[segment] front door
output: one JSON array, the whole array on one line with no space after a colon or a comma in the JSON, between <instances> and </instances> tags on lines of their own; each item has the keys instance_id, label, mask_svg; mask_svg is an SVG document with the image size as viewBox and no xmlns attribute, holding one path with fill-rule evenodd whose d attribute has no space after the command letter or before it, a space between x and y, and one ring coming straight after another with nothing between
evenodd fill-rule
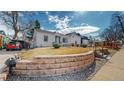
<instances>
[{"instance_id":1,"label":"front door","mask_svg":"<svg viewBox=\"0 0 124 93\"><path fill-rule=\"evenodd\" d=\"M55 43L59 44L60 42L60 36L55 36Z\"/></svg>"}]
</instances>

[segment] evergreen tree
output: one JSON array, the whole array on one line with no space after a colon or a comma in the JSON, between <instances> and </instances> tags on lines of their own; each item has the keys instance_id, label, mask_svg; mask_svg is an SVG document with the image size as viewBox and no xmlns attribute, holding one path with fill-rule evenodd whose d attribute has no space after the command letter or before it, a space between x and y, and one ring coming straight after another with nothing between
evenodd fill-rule
<instances>
[{"instance_id":1,"label":"evergreen tree","mask_svg":"<svg viewBox=\"0 0 124 93\"><path fill-rule=\"evenodd\" d=\"M35 22L35 29L40 29L40 23L37 19Z\"/></svg>"}]
</instances>

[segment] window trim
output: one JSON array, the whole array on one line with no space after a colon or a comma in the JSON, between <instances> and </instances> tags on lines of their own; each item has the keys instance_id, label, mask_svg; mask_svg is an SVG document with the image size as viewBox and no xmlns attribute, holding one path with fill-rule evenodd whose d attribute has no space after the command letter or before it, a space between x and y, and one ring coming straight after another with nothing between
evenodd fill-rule
<instances>
[{"instance_id":1,"label":"window trim","mask_svg":"<svg viewBox=\"0 0 124 93\"><path fill-rule=\"evenodd\" d=\"M48 42L48 35L44 35L44 42Z\"/></svg>"}]
</instances>

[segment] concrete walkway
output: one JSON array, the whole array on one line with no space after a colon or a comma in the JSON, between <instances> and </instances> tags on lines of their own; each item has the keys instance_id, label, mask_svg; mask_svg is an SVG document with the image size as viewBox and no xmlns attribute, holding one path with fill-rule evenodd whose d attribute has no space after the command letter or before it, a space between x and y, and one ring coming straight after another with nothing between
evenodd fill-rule
<instances>
[{"instance_id":1,"label":"concrete walkway","mask_svg":"<svg viewBox=\"0 0 124 93\"><path fill-rule=\"evenodd\" d=\"M106 63L96 74L91 80L94 81L119 81L124 80L124 49L122 49L116 53L109 61L109 62Z\"/></svg>"},{"instance_id":2,"label":"concrete walkway","mask_svg":"<svg viewBox=\"0 0 124 93\"><path fill-rule=\"evenodd\" d=\"M1 74L3 67L4 69L5 64L4 64L7 59L11 57L15 57L14 56L17 52L16 51L14 52L9 51L11 52L7 52L3 50L4 51L0 51L0 72Z\"/></svg>"}]
</instances>

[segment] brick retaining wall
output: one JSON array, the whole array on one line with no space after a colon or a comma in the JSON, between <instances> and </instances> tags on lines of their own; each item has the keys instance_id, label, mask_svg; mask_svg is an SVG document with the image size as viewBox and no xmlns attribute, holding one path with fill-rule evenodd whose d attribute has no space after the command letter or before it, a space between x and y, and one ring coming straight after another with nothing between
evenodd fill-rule
<instances>
[{"instance_id":1,"label":"brick retaining wall","mask_svg":"<svg viewBox=\"0 0 124 93\"><path fill-rule=\"evenodd\" d=\"M80 54L64 55L48 56L39 56L35 57L31 60L22 60L18 62L14 70L14 74L20 75L19 74L30 76L44 76L59 75L73 72L81 69L85 69L88 66L94 62L94 52L92 51L88 51L90 52Z\"/></svg>"}]
</instances>

